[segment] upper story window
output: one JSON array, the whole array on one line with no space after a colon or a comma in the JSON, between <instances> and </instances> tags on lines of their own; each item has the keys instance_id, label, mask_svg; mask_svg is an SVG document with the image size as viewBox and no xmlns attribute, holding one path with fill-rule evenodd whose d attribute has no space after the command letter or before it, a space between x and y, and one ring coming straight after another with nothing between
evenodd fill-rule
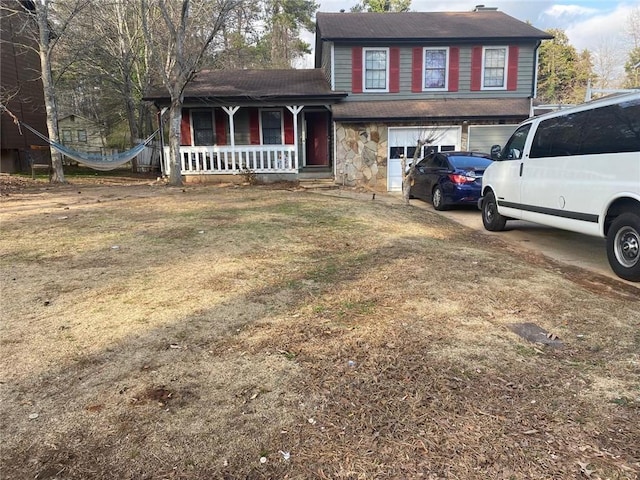
<instances>
[{"instance_id":1,"label":"upper story window","mask_svg":"<svg viewBox=\"0 0 640 480\"><path fill-rule=\"evenodd\" d=\"M64 129L63 128L62 133L63 142L68 143L72 142L72 131L69 129Z\"/></svg>"},{"instance_id":2,"label":"upper story window","mask_svg":"<svg viewBox=\"0 0 640 480\"><path fill-rule=\"evenodd\" d=\"M380 49L366 48L363 51L364 66L363 70L364 82L364 91L377 91L384 92L388 91L389 67L389 63L388 58L389 50L385 48Z\"/></svg>"},{"instance_id":3,"label":"upper story window","mask_svg":"<svg viewBox=\"0 0 640 480\"><path fill-rule=\"evenodd\" d=\"M424 48L424 77L423 90L447 90L448 86L449 52L449 48Z\"/></svg>"},{"instance_id":4,"label":"upper story window","mask_svg":"<svg viewBox=\"0 0 640 480\"><path fill-rule=\"evenodd\" d=\"M87 134L86 130L82 129L78 129L80 130L77 130L77 138L78 142L81 142L86 143L87 141Z\"/></svg>"},{"instance_id":5,"label":"upper story window","mask_svg":"<svg viewBox=\"0 0 640 480\"><path fill-rule=\"evenodd\" d=\"M507 83L508 47L492 47L483 47L483 56L482 89L493 89L497 90L506 89Z\"/></svg>"}]
</instances>

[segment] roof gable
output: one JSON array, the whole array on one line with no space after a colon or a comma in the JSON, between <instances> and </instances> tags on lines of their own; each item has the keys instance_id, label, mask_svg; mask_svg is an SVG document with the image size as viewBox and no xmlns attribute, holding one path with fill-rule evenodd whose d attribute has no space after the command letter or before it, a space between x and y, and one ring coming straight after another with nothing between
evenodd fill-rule
<instances>
[{"instance_id":1,"label":"roof gable","mask_svg":"<svg viewBox=\"0 0 640 480\"><path fill-rule=\"evenodd\" d=\"M531 39L549 39L553 37L545 32L501 12L492 10L488 11L460 12L414 12L392 13L316 13L318 40L371 41L416 41L490 39L500 40Z\"/></svg>"}]
</instances>

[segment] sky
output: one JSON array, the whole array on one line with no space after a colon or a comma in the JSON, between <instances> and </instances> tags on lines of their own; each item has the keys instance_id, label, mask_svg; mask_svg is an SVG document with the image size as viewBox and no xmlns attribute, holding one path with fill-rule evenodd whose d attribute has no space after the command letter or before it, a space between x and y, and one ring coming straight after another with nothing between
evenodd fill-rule
<instances>
[{"instance_id":1,"label":"sky","mask_svg":"<svg viewBox=\"0 0 640 480\"><path fill-rule=\"evenodd\" d=\"M630 45L624 33L631 11L640 8L640 0L569 0L563 1L541 0L412 0L411 11L471 11L477 5L482 4L488 7L496 7L501 11L517 19L530 22L533 26L542 30L557 28L564 30L568 37L570 44L580 51L587 49L592 52L609 50L615 51L620 58L620 65L624 65ZM348 11L357 0L317 0L320 4L319 12L338 12L342 9Z\"/></svg>"}]
</instances>

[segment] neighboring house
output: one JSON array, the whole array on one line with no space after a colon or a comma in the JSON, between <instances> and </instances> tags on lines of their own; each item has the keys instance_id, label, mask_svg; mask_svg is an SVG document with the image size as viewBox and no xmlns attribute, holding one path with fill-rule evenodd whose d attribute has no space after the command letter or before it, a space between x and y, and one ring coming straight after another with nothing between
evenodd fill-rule
<instances>
[{"instance_id":1,"label":"neighboring house","mask_svg":"<svg viewBox=\"0 0 640 480\"><path fill-rule=\"evenodd\" d=\"M72 114L58 119L58 127L60 134L60 142L64 145L74 150L85 153L102 154L105 146L106 140L99 125L93 121L79 115Z\"/></svg>"},{"instance_id":2,"label":"neighboring house","mask_svg":"<svg viewBox=\"0 0 640 480\"><path fill-rule=\"evenodd\" d=\"M518 123L528 117L535 94L538 49L541 40L553 38L544 32L491 8L478 7L471 12L347 13L317 13L316 20L315 70L212 71L200 73L186 88L183 121L182 173L186 175L234 172L244 167L261 174L287 174L289 178L302 178L312 167L323 166L336 183L363 186L378 190L399 190L401 186L401 155L412 157L419 138L426 136L432 149L488 151L492 144L504 142ZM167 94L149 97L160 107L168 106Z\"/></svg>"},{"instance_id":3,"label":"neighboring house","mask_svg":"<svg viewBox=\"0 0 640 480\"><path fill-rule=\"evenodd\" d=\"M40 69L40 61L35 40L25 32L30 29L24 27L34 20L24 11L15 7L18 2L11 0L0 0L0 85L0 101L18 120L27 124L43 134L47 135L46 112ZM19 129L9 114L5 112L0 115L0 172L9 173L29 170L31 162L40 163L50 163L50 152L46 142L24 128ZM33 8L32 2L22 2L26 8Z\"/></svg>"}]
</instances>

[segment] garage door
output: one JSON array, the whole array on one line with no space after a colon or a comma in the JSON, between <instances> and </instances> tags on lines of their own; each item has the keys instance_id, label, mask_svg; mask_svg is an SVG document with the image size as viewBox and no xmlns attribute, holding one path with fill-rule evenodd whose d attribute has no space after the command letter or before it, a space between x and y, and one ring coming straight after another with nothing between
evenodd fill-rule
<instances>
[{"instance_id":1,"label":"garage door","mask_svg":"<svg viewBox=\"0 0 640 480\"><path fill-rule=\"evenodd\" d=\"M434 127L424 126L422 127L407 127L389 128L388 137L389 141L387 191L402 191L402 179L401 160L400 155L405 155L405 158L412 159L419 139L427 137L431 139L428 145L423 146L418 158L423 158L425 148L441 151L452 151L460 149L461 141L461 127Z\"/></svg>"},{"instance_id":2,"label":"garage door","mask_svg":"<svg viewBox=\"0 0 640 480\"><path fill-rule=\"evenodd\" d=\"M469 136L468 143L470 151L489 153L492 145L497 145L504 146L511 135L517 127L517 125L481 125L477 126L469 126Z\"/></svg>"}]
</instances>

